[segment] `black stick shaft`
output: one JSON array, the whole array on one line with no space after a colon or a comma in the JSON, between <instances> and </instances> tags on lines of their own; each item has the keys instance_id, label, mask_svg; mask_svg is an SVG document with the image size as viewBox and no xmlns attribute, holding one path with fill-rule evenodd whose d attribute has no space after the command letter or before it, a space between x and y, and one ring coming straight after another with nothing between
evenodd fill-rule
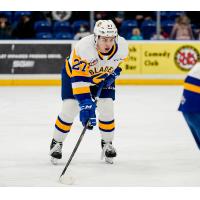
<instances>
[{"instance_id":1,"label":"black stick shaft","mask_svg":"<svg viewBox=\"0 0 200 200\"><path fill-rule=\"evenodd\" d=\"M66 171L68 167L71 162L71 161L75 154L79 146L86 131L89 124L89 120L86 125L81 133L81 134L77 142L75 147L74 148L68 161L60 176L60 177L65 174ZM96 100L95 98L95 102L96 104L99 97L103 87L103 84L101 84L98 90Z\"/></svg>"},{"instance_id":2,"label":"black stick shaft","mask_svg":"<svg viewBox=\"0 0 200 200\"><path fill-rule=\"evenodd\" d=\"M88 123L87 124L84 128L76 144L75 148L74 148L72 153L64 169L63 170L62 175L61 173L60 178L63 174L64 176L64 174L68 167L71 162L71 161L74 156L74 155L76 152L80 144L85 133L87 129Z\"/></svg>"}]
</instances>

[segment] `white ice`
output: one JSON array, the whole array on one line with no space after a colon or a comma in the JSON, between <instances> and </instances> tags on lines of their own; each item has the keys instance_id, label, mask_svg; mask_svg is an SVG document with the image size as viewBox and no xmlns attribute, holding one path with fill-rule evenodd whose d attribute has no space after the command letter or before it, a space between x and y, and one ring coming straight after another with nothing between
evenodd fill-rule
<instances>
[{"instance_id":1,"label":"white ice","mask_svg":"<svg viewBox=\"0 0 200 200\"><path fill-rule=\"evenodd\" d=\"M100 146L100 135L97 127L95 130L87 132L66 173L75 178L75 182L73 186L200 186L200 153L182 116L177 110L178 105L181 97L182 90L182 86L118 86L116 92L117 100L115 105L116 125L116 133L114 142L118 155L113 165L106 164L100 160L101 149ZM51 165L48 153L56 118L61 108L60 87L0 87L0 186L66 186L59 183L58 179L63 169L80 134L82 127L77 116L71 132L64 143L63 158L56 167Z\"/></svg>"}]
</instances>

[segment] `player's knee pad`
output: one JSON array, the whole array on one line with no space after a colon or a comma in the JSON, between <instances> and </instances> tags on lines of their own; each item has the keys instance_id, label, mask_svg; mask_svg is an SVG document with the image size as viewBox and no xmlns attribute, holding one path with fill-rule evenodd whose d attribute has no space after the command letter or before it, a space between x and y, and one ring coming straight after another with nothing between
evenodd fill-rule
<instances>
[{"instance_id":1,"label":"player's knee pad","mask_svg":"<svg viewBox=\"0 0 200 200\"><path fill-rule=\"evenodd\" d=\"M102 99L100 98L97 104L97 109L99 113L99 119L103 121L110 121L114 119L114 104L112 99L110 98L102 98Z\"/></svg>"},{"instance_id":2,"label":"player's knee pad","mask_svg":"<svg viewBox=\"0 0 200 200\"><path fill-rule=\"evenodd\" d=\"M73 122L74 118L75 118L79 111L79 109L78 102L76 100L72 99L67 99L63 101L62 110L61 108L61 113L59 114L60 118L62 118L63 121L67 122L71 123L69 122Z\"/></svg>"}]
</instances>

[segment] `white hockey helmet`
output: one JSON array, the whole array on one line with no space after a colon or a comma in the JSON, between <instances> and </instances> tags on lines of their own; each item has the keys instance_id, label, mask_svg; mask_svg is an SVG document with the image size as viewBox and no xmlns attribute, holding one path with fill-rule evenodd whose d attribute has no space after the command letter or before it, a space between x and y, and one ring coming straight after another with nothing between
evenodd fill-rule
<instances>
[{"instance_id":1,"label":"white hockey helmet","mask_svg":"<svg viewBox=\"0 0 200 200\"><path fill-rule=\"evenodd\" d=\"M95 25L94 30L94 35L97 36L112 37L117 37L118 33L117 29L115 25L112 21L113 20L98 20Z\"/></svg>"}]
</instances>

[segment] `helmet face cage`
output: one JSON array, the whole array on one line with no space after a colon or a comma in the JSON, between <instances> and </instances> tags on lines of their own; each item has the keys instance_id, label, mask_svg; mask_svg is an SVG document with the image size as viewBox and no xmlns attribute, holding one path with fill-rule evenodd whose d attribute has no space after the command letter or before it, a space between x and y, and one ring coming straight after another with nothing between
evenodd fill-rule
<instances>
[{"instance_id":1,"label":"helmet face cage","mask_svg":"<svg viewBox=\"0 0 200 200\"><path fill-rule=\"evenodd\" d=\"M94 28L95 42L96 44L97 42L98 36L111 37L115 37L116 41L117 41L118 32L116 27L114 23L110 20L100 20L98 21L97 21Z\"/></svg>"}]
</instances>

